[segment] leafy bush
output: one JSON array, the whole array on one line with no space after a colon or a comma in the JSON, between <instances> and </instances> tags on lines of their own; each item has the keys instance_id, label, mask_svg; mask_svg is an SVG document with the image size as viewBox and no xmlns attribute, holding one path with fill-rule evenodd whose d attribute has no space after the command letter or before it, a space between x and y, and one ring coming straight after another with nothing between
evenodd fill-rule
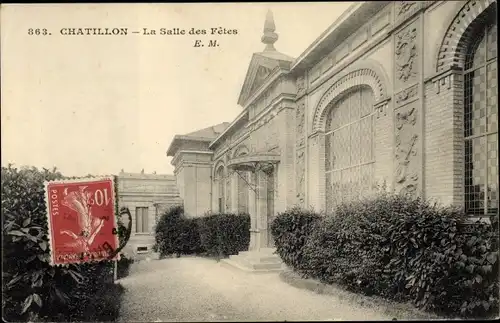
<instances>
[{"instance_id":1,"label":"leafy bush","mask_svg":"<svg viewBox=\"0 0 500 323\"><path fill-rule=\"evenodd\" d=\"M274 239L277 253L281 258L285 264L298 270L302 270L303 258L303 248L309 236L321 217L319 214L309 210L304 210L296 207L277 215L271 225L271 232Z\"/></svg>"},{"instance_id":2,"label":"leafy bush","mask_svg":"<svg viewBox=\"0 0 500 323\"><path fill-rule=\"evenodd\" d=\"M105 284L113 283L112 262L103 262L96 264L70 265L66 267L59 266L55 267L49 265L48 231L44 195L44 181L65 178L55 168L51 170L45 169L41 171L33 167L17 169L10 165L1 169L2 215L3 242L2 273L3 298L2 303L4 319L10 321L42 320L57 321L65 321L78 320L91 321L103 314L95 311L91 312L83 309L99 300L92 294L106 288ZM119 302L114 305L119 306Z\"/></svg>"},{"instance_id":3,"label":"leafy bush","mask_svg":"<svg viewBox=\"0 0 500 323\"><path fill-rule=\"evenodd\" d=\"M120 257L120 259L117 263L117 279L120 279L128 276L131 264L135 261L131 258L129 258L122 254Z\"/></svg>"},{"instance_id":4,"label":"leafy bush","mask_svg":"<svg viewBox=\"0 0 500 323\"><path fill-rule=\"evenodd\" d=\"M279 250L302 250L302 259L297 262L289 260L295 270L327 283L336 283L351 291L371 295L378 295L397 301L412 301L418 307L443 314L455 315L459 313L466 317L488 316L498 312L498 246L494 239L498 234L498 226L476 222L473 229L466 232L466 217L460 210L449 207L442 207L420 199L412 199L406 196L387 194L380 194L373 198L340 205L334 215L327 216L319 221L305 243L300 239L275 239ZM290 225L286 234L299 236L303 229L300 225Z\"/></svg>"},{"instance_id":5,"label":"leafy bush","mask_svg":"<svg viewBox=\"0 0 500 323\"><path fill-rule=\"evenodd\" d=\"M250 239L250 216L247 214L208 214L200 218L194 220L199 229L200 240L203 249L208 256L214 256L219 258L227 257L242 251L248 250Z\"/></svg>"},{"instance_id":6,"label":"leafy bush","mask_svg":"<svg viewBox=\"0 0 500 323\"><path fill-rule=\"evenodd\" d=\"M197 224L196 221L186 218L184 214L184 210L183 206L174 206L166 211L161 217L158 222L155 231L155 243L154 250L164 256L175 254L179 256L182 254L193 254L201 251L201 247Z\"/></svg>"}]
</instances>

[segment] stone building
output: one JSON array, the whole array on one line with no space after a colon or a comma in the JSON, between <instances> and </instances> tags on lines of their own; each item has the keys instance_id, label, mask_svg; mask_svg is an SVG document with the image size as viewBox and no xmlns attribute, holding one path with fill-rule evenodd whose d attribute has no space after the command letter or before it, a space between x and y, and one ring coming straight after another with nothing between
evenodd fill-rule
<instances>
[{"instance_id":1,"label":"stone building","mask_svg":"<svg viewBox=\"0 0 500 323\"><path fill-rule=\"evenodd\" d=\"M277 213L293 206L312 207L318 211L332 212L338 203L372 193L378 187L385 185L387 189L436 199L442 203L462 206L473 216L485 216L498 212L497 36L496 1L488 0L463 1L379 1L355 3L295 59L279 52L273 45L278 40L271 12L266 17L262 39L264 50L252 56L238 102L242 109L241 113L219 133L214 132L191 146L180 147L176 138L166 155L172 156L177 176L191 183L181 188L183 196L191 196L193 215L200 215L204 210L237 212L248 211L251 215L251 240L248 252L232 257L232 261L258 269L260 260L269 262L269 253L273 247L268 226ZM183 161L189 159L189 167Z\"/></svg>"},{"instance_id":2,"label":"stone building","mask_svg":"<svg viewBox=\"0 0 500 323\"><path fill-rule=\"evenodd\" d=\"M154 234L155 226L159 217L167 209L172 206L182 204L176 184L176 178L172 175L149 174L139 173L126 173L122 171L118 176L118 207L128 207L131 213L132 219L132 230L130 239L123 251L128 255L138 258L151 253L154 242Z\"/></svg>"}]
</instances>

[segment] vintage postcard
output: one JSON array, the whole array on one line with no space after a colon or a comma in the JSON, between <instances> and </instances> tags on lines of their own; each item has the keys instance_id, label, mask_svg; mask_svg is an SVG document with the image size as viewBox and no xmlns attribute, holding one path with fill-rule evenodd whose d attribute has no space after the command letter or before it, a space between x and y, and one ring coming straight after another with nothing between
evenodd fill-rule
<instances>
[{"instance_id":1,"label":"vintage postcard","mask_svg":"<svg viewBox=\"0 0 500 323\"><path fill-rule=\"evenodd\" d=\"M499 317L499 233L497 0L463 0L457 1L261 2L225 3L132 3L2 4L0 8L1 81L3 316L5 321L25 322L324 321L487 319Z\"/></svg>"}]
</instances>

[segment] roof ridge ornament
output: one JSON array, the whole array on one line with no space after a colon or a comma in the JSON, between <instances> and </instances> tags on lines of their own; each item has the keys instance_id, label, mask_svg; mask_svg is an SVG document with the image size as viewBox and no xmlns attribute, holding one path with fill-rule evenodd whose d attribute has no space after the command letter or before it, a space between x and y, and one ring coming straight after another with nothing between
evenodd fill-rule
<instances>
[{"instance_id":1,"label":"roof ridge ornament","mask_svg":"<svg viewBox=\"0 0 500 323\"><path fill-rule=\"evenodd\" d=\"M262 43L266 44L264 51L275 51L274 43L278 40L278 35L275 31L275 24L272 11L268 10L267 12L265 21L264 26L264 33L262 37L261 38Z\"/></svg>"}]
</instances>

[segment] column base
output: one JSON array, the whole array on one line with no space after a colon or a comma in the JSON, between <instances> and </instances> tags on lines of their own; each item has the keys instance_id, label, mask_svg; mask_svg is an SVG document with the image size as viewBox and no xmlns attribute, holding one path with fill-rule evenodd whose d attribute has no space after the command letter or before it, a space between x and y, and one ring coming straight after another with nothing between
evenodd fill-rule
<instances>
[{"instance_id":1,"label":"column base","mask_svg":"<svg viewBox=\"0 0 500 323\"><path fill-rule=\"evenodd\" d=\"M242 271L254 273L267 273L280 272L284 269L284 265L278 255L274 254L276 248L262 248L252 251L245 251L241 252L237 255L231 255L229 259L225 259L221 260L221 264L227 267L238 269Z\"/></svg>"}]
</instances>

